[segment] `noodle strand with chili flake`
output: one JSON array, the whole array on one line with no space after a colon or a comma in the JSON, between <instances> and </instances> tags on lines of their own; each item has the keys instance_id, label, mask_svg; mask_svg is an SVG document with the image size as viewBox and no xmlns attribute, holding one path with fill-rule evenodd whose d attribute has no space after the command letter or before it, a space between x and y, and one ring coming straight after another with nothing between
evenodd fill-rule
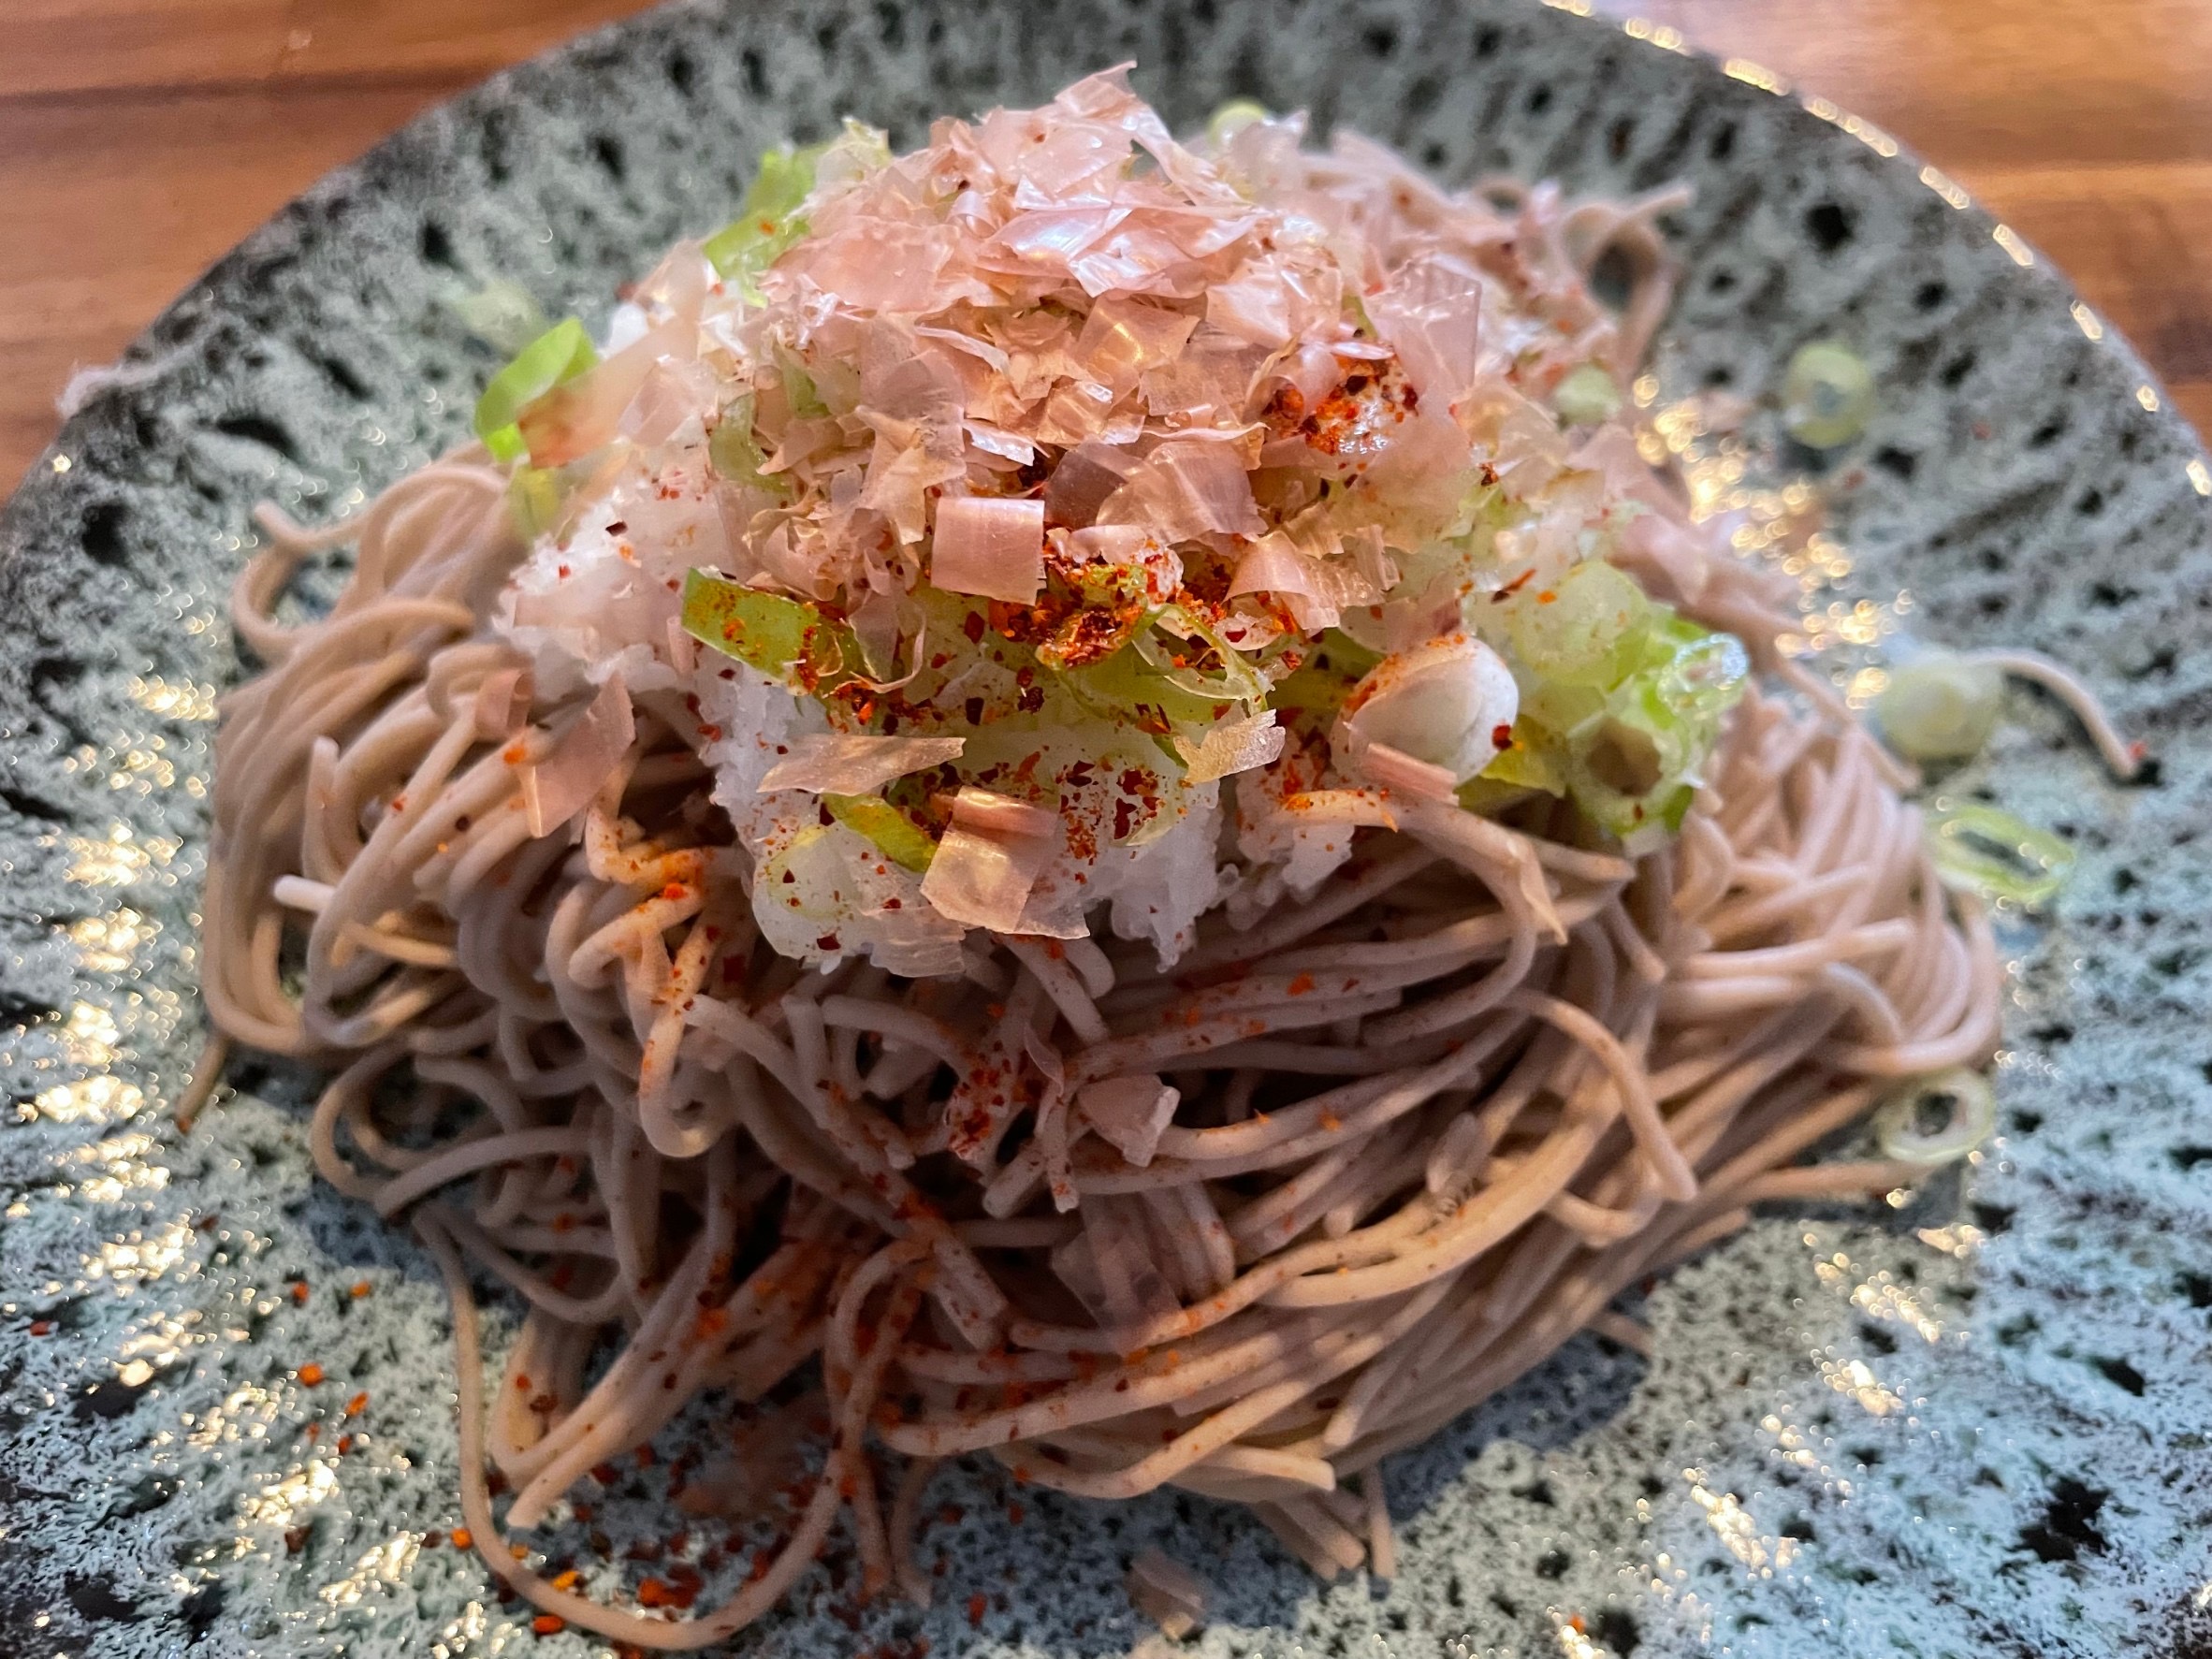
<instances>
[{"instance_id":1,"label":"noodle strand with chili flake","mask_svg":"<svg viewBox=\"0 0 2212 1659\"><path fill-rule=\"evenodd\" d=\"M1670 292L1656 196L1623 205L1448 195L1360 141L1303 153L1293 122L1260 122L1192 152L1108 75L1036 111L939 125L931 149L896 163L861 134L764 174L764 210L638 285L639 340L597 364L559 330L494 382L482 435L327 530L269 515L233 610L264 671L225 700L205 904L204 996L223 1040L329 1066L309 1138L324 1178L420 1236L450 1295L459 1361L462 1547L560 1628L659 1651L709 1646L762 1617L848 1527L864 1592L931 1593L914 1549L938 1460L983 1450L1033 1483L1103 1500L1172 1486L1245 1505L1317 1573L1395 1566L1381 1464L1590 1328L1638 1346L1613 1296L1741 1224L1754 1204L1886 1189L1914 1166L1791 1163L1904 1080L1987 1059L2002 980L1986 918L1941 884L1894 764L1775 642L1793 618L1652 471L1588 374L1556 409L1534 400L1581 370L1626 385ZM706 1571L658 1569L632 1611L529 1565L525 1535L711 1390L765 1434L719 1606ZM1122 192L1208 284L1202 317L1175 282L1122 292L1153 231L1082 254L1022 218L1012 174L1055 132L1078 133L1034 191ZM504 1284L520 1314L498 1388L488 1386L472 1267ZM293 574L343 546L354 572L327 616L278 620ZM882 255L868 213L897 192L946 208ZM1389 247L1390 283L1350 306L1332 248ZM910 315L882 286L941 267L951 298ZM1585 280L1609 251L1633 276L1626 312L1608 314ZM1519 359L1484 356L1493 321L1526 328Z\"/></svg>"}]
</instances>

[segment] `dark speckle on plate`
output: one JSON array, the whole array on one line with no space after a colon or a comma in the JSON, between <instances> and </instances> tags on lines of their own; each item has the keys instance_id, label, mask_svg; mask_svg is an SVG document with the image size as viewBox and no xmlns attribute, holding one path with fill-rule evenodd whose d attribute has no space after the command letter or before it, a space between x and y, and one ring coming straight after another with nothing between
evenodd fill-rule
<instances>
[{"instance_id":1,"label":"dark speckle on plate","mask_svg":"<svg viewBox=\"0 0 2212 1659\"><path fill-rule=\"evenodd\" d=\"M443 301L497 276L594 324L667 240L720 224L764 145L822 136L849 110L912 143L937 112L1037 100L1083 72L1131 57L1140 87L1186 127L1232 95L1370 131L1460 182L1500 169L1620 193L1686 178L1696 199L1668 222L1691 268L1654 364L1663 399L1718 386L1757 400L1807 340L1841 338L1874 368L1882 402L1866 439L1831 471L1846 586L1934 640L2031 645L2076 664L2160 757L2153 786L2111 790L2052 704L2018 696L1995 748L1945 786L2074 833L2082 867L2048 916L1999 918L2015 983L1998 1087L2008 1134L1902 1207L1774 1214L1640 1296L1655 1358L1583 1338L1387 1471L1404 1542L1395 1583L1317 1585L1245 1517L1168 1492L1113 1512L1013 1486L992 1465L941 1474L921 1549L947 1564L934 1608L848 1607L840 1550L737 1648L746 1654L1125 1655L1144 1635L1119 1587L1123 1563L1154 1543L1222 1587L1201 1653L1851 1655L2204 1653L2212 1385L2203 1361L2212 1288L2211 877L2194 844L2212 809L2212 573L2203 459L2134 357L2027 248L1879 134L1623 29L1518 0L1071 1L1044 25L1016 0L697 2L643 16L461 96L305 195L194 286L127 356L143 371L73 419L0 522L0 1653L478 1655L524 1640L551 1659L600 1650L573 1632L539 1639L451 1535L458 1522L448 1314L418 1250L311 1177L303 1070L246 1059L189 1137L166 1118L205 1030L192 975L215 696L238 673L223 604L264 497L312 521L340 513L459 436L491 356L466 339ZM667 1533L667 1469L623 1470L575 1538L615 1558L595 1586L634 1589Z\"/></svg>"}]
</instances>

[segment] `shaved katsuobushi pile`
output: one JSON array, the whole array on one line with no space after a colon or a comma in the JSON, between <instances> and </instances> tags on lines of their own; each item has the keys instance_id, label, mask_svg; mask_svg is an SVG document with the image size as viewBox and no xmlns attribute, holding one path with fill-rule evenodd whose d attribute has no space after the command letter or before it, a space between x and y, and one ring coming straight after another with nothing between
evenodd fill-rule
<instances>
[{"instance_id":1,"label":"shaved katsuobushi pile","mask_svg":"<svg viewBox=\"0 0 2212 1659\"><path fill-rule=\"evenodd\" d=\"M1380 146L1348 136L1309 152L1301 121L1231 107L1195 142L1177 142L1117 71L1082 80L1041 109L937 122L926 146L904 157L857 124L829 144L769 155L737 222L703 243L684 243L626 297L602 353L573 320L538 338L490 386L477 416L532 544L498 608L546 691L602 690L536 782L554 793L628 745L634 704L687 735L715 770L713 799L734 823L760 925L781 953L818 965L858 951L900 975L958 972L967 929L1069 938L1103 924L1173 959L1216 905L1239 922L1309 892L1352 852L1354 831L1443 799L1487 816L1578 808L1589 841L1643 851L1673 833L1749 668L1743 646L1654 598L1692 599L1711 542L1638 452L1624 390L1648 329L1600 304L1584 277L1603 227L1549 186L1510 195L1447 194Z\"/></svg>"}]
</instances>

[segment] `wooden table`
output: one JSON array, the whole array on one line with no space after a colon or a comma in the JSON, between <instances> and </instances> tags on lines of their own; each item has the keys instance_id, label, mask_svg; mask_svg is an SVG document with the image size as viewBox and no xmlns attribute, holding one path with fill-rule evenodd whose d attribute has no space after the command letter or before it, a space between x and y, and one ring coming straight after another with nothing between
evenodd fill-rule
<instances>
[{"instance_id":1,"label":"wooden table","mask_svg":"<svg viewBox=\"0 0 2212 1659\"><path fill-rule=\"evenodd\" d=\"M73 365L104 363L207 265L299 189L440 98L564 36L639 8L641 0L0 0L0 494L52 436L54 398ZM2212 222L2212 5L2182 0L1595 0L1600 9L1678 28L1692 43L1754 61L1892 131L1970 188L2074 276L2090 302L2132 336L2201 430L2212 424L2212 253L2197 255L2198 228Z\"/></svg>"}]
</instances>

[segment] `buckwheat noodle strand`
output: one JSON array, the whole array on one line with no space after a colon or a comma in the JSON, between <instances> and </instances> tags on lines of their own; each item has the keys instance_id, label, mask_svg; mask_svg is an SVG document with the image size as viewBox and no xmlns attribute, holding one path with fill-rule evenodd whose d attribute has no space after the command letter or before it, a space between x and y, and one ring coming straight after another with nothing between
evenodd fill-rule
<instances>
[{"instance_id":1,"label":"buckwheat noodle strand","mask_svg":"<svg viewBox=\"0 0 2212 1659\"><path fill-rule=\"evenodd\" d=\"M1321 1572L1393 1555L1376 1464L1535 1364L1639 1277L1740 1225L1754 1202L1881 1189L1914 1174L1891 1163L1787 1167L1898 1078L1986 1058L1997 1037L1999 964L1977 906L1940 886L1887 759L1828 701L1753 692L1738 709L1678 842L1635 860L1590 851L1564 809L1522 807L1499 822L1418 808L1362 833L1359 854L1302 903L1284 902L1242 932L1216 914L1172 973L1132 948L995 937L956 981L902 981L862 964L808 973L767 950L681 710L641 693L629 752L577 822L532 836L525 774L582 715L586 698L516 697L526 662L489 627L490 601L517 558L501 473L468 449L400 482L341 530L306 531L275 514L235 601L240 636L268 666L225 702L206 913L205 995L229 1040L335 1067L312 1125L316 1164L335 1186L413 1221L445 1277L459 1342L464 1513L491 1571L549 1614L643 1648L701 1647L751 1623L799 1579L842 1518L854 1531L867 1584L927 1588L911 1561L923 1484L937 1459L981 1450L1053 1489L1111 1498L1171 1484L1248 1505ZM513 1557L486 1481L488 1463L515 1491L504 1527L527 1531L587 1469L649 1438L703 1389L756 1402L814 1390L833 1430L784 1535L719 1611L682 1621L610 1608L555 1586ZM1183 1095L1150 1159L1133 1164L1069 1108L1084 1084L1161 1071ZM355 574L327 617L286 628L271 608L302 560L348 543ZM527 1310L488 1408L470 1267L510 1286ZM1012 1083L973 1162L953 1156L951 1086L989 1059ZM1782 628L1750 572L1720 567L1695 615L1758 641ZM1105 1326L1052 1288L1048 1263L1082 1251L1119 1319ZM1657 210L1564 226L1571 259ZM612 1332L618 1356L591 1381L588 1356ZM1048 1190L1057 1170L1077 1201L1062 1212Z\"/></svg>"}]
</instances>

